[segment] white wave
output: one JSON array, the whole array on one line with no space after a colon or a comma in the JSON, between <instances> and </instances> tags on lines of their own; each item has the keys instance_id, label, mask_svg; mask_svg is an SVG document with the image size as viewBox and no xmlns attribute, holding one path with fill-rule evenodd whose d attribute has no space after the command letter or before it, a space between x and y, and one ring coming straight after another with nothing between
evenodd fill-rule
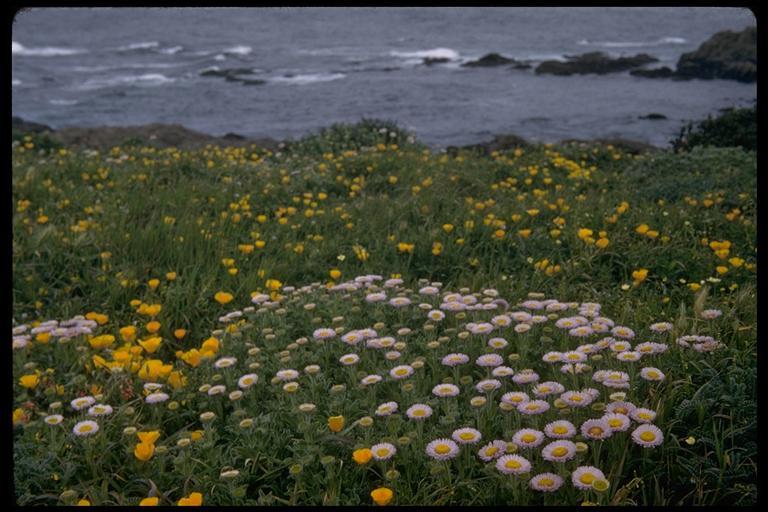
<instances>
[{"instance_id":1,"label":"white wave","mask_svg":"<svg viewBox=\"0 0 768 512\"><path fill-rule=\"evenodd\" d=\"M659 46L673 44L685 44L688 42L686 39L678 37L664 37L653 41L591 41L587 39L583 39L577 42L578 45L587 46L594 46L610 48L633 47L642 47Z\"/></svg>"},{"instance_id":2,"label":"white wave","mask_svg":"<svg viewBox=\"0 0 768 512\"><path fill-rule=\"evenodd\" d=\"M164 48L160 50L160 53L171 55L173 55L183 50L183 46L173 46L175 47Z\"/></svg>"},{"instance_id":3,"label":"white wave","mask_svg":"<svg viewBox=\"0 0 768 512\"><path fill-rule=\"evenodd\" d=\"M30 48L25 47L21 44L15 41L12 41L12 55L49 57L62 56L67 56L85 53L88 51L87 50L70 48L50 47Z\"/></svg>"},{"instance_id":4,"label":"white wave","mask_svg":"<svg viewBox=\"0 0 768 512\"><path fill-rule=\"evenodd\" d=\"M128 51L143 50L147 50L159 47L160 43L156 41L149 42L144 42L134 43L127 45L119 47L117 51Z\"/></svg>"},{"instance_id":5,"label":"white wave","mask_svg":"<svg viewBox=\"0 0 768 512\"><path fill-rule=\"evenodd\" d=\"M239 45L229 48L222 51L224 54L245 55L252 53L252 47L243 45Z\"/></svg>"},{"instance_id":6,"label":"white wave","mask_svg":"<svg viewBox=\"0 0 768 512\"><path fill-rule=\"evenodd\" d=\"M90 90L118 86L134 85L145 86L155 86L175 82L175 79L167 77L161 74L144 74L142 75L124 75L106 78L100 78L90 79L83 83L79 88L81 90Z\"/></svg>"},{"instance_id":7,"label":"white wave","mask_svg":"<svg viewBox=\"0 0 768 512\"><path fill-rule=\"evenodd\" d=\"M22 82L20 80L16 79L12 79L12 86L17 86L22 84Z\"/></svg>"},{"instance_id":8,"label":"white wave","mask_svg":"<svg viewBox=\"0 0 768 512\"><path fill-rule=\"evenodd\" d=\"M218 61L222 61L226 60L226 56L223 54L217 54L214 58L214 60Z\"/></svg>"},{"instance_id":9,"label":"white wave","mask_svg":"<svg viewBox=\"0 0 768 512\"><path fill-rule=\"evenodd\" d=\"M76 100L54 99L52 99L48 102L53 105L65 106L69 106L77 104L79 102Z\"/></svg>"},{"instance_id":10,"label":"white wave","mask_svg":"<svg viewBox=\"0 0 768 512\"><path fill-rule=\"evenodd\" d=\"M446 48L436 48L434 49L409 52L391 51L389 55L407 59L424 59L428 58L435 59L440 59L459 60L460 56L459 53L452 49Z\"/></svg>"},{"instance_id":11,"label":"white wave","mask_svg":"<svg viewBox=\"0 0 768 512\"><path fill-rule=\"evenodd\" d=\"M291 76L283 76L275 77L270 79L271 82L304 85L313 83L333 81L347 77L342 73L310 73L308 74L299 74Z\"/></svg>"}]
</instances>

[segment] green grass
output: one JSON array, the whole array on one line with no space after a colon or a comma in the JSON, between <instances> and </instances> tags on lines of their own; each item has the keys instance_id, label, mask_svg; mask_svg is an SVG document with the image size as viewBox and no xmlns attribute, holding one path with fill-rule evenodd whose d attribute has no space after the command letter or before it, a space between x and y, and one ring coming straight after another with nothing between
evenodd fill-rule
<instances>
[{"instance_id":1,"label":"green grass","mask_svg":"<svg viewBox=\"0 0 768 512\"><path fill-rule=\"evenodd\" d=\"M142 333L148 318L137 313L132 301L163 305L158 317L163 344L153 356L183 372L188 385L170 392L178 410L141 403L142 379L130 371L113 375L92 365L97 352L110 362L112 351L94 351L84 337L14 350L14 407L29 414L14 429L14 482L18 504L65 504L85 497L94 504L135 505L155 488L161 504L171 504L197 490L206 504L371 504L370 491L382 485L395 490L395 504L578 504L585 500L607 504L675 505L751 504L756 501L756 154L737 148L696 148L688 154L665 152L634 157L611 148L541 147L483 157L465 153L454 157L430 151L393 126L370 120L356 127L339 126L292 144L276 155L258 148L213 148L186 152L132 146L98 154L37 147L21 138L13 149L13 325L99 312L109 318L97 331L119 337L118 328L134 323ZM198 346L221 326L218 316L250 305L251 292L265 292L268 278L296 287L329 281L332 268L343 272L336 284L364 274L399 275L412 290L420 288L417 279L442 282L444 290L495 288L513 307L534 291L565 302L600 302L604 315L637 331L636 341L665 340L671 349L648 362L622 363L612 358L590 361L594 369L621 368L634 376L627 400L654 409L665 438L663 446L648 451L617 435L576 459L602 468L611 483L608 492L578 492L569 481L557 493L535 493L464 452L443 472L423 454L423 444L465 425L482 429L484 442L510 438L517 420L498 409L498 395L477 411L467 403L486 371L471 364L461 368L466 379L455 412L429 394L433 385L452 373L434 358L450 352L484 353L483 342L457 339L463 324L450 315L434 328L424 329L425 312L368 306L358 294L347 300L319 289L282 299L281 312L248 313L233 332L221 333L222 354L237 357L239 370L218 371L208 362L191 369L175 355ZM424 357L410 390L386 379L374 391L356 388L359 377L336 362L347 346L292 343L323 326L361 328L386 323L380 335L411 327L401 364ZM602 404L611 392L591 380L591 372L569 378L541 363L543 352L577 344L549 323L521 335L504 331L511 345L501 352L515 370L535 368L545 380L562 380L568 390L600 386ZM96 385L114 410L94 437L80 439L70 434L76 415L67 404ZM406 436L410 439L390 462L358 467L350 458L354 448ZM255 371L261 380L237 402L199 392L197 387L222 381L232 391L240 374ZM137 437L122 433L126 426L162 431L157 445L168 450L143 463L132 456ZM269 381L280 368L302 368L316 362L322 373L300 377L300 391L288 395ZM677 335L712 335L726 347L704 355L676 347ZM436 412L421 437L403 414L410 403L431 403ZM389 399L398 402L401 415L364 429L355 422ZM652 387L634 375L646 365L661 367L667 380ZM54 429L41 421L54 401L63 401L65 422ZM361 368L368 372L395 365L363 350ZM608 245L602 249L578 236L582 227L606 234ZM327 416L344 414L346 429L337 435L326 429ZM651 333L646 326L664 320L676 326L667 338ZM22 375L41 371L41 384L28 391L18 383ZM185 449L176 442L198 428L206 434ZM232 293L234 301L223 307L212 298L218 290ZM703 321L698 313L712 307L723 311L721 318ZM719 257L709 243L730 241L729 254ZM317 404L312 416L295 412L303 401ZM232 482L218 477L227 467L241 471ZM209 409L218 415L211 424L202 424L198 416ZM633 286L633 272L647 268L647 278ZM642 223L659 234L654 238L636 231ZM602 413L573 410L579 421ZM239 245L266 243L247 255ZM346 391L329 394L330 385L344 383ZM426 344L446 335L437 352ZM237 426L244 417L254 419L249 430ZM400 243L414 244L412 253L397 250ZM182 341L173 336L179 327L189 332ZM297 463L304 469L295 476L288 470Z\"/></svg>"}]
</instances>

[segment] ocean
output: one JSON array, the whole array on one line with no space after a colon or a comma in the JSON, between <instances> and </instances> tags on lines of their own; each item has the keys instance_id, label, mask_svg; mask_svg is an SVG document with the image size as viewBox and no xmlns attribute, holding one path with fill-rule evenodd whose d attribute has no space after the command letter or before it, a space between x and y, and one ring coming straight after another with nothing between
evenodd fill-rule
<instances>
[{"instance_id":1,"label":"ocean","mask_svg":"<svg viewBox=\"0 0 768 512\"><path fill-rule=\"evenodd\" d=\"M12 115L54 127L175 123L216 136L231 132L254 137L297 138L334 123L376 118L394 121L434 148L488 141L496 134L513 133L533 141L553 142L569 138L623 137L665 147L684 122L701 119L728 107L753 105L757 86L729 80L679 80L638 78L625 73L568 76L536 75L532 69L468 68L460 65L492 52L535 63L598 50L616 56L648 53L660 60L650 67L674 66L681 54L693 50L719 30L741 30L757 23L749 10L737 8L504 8L38 8L18 13L12 32ZM237 68L236 81L212 75ZM424 65L427 57L448 59L440 64ZM665 120L640 119L650 113L664 114Z\"/></svg>"}]
</instances>

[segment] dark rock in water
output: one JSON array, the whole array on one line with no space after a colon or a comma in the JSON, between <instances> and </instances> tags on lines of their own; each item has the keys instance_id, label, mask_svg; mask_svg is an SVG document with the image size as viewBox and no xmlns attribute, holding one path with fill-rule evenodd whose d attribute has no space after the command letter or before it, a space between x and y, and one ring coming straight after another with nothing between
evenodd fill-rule
<instances>
[{"instance_id":1,"label":"dark rock in water","mask_svg":"<svg viewBox=\"0 0 768 512\"><path fill-rule=\"evenodd\" d=\"M493 67L516 63L514 59L507 58L497 53L489 53L477 60L467 62L461 65L464 67Z\"/></svg>"},{"instance_id":2,"label":"dark rock in water","mask_svg":"<svg viewBox=\"0 0 768 512\"><path fill-rule=\"evenodd\" d=\"M441 64L445 63L450 62L450 59L442 57L427 57L423 59L423 63L426 65L430 66L436 64Z\"/></svg>"},{"instance_id":3,"label":"dark rock in water","mask_svg":"<svg viewBox=\"0 0 768 512\"><path fill-rule=\"evenodd\" d=\"M249 68L230 68L228 69L209 69L201 72L199 76L214 77L224 77L222 78L233 77L239 75L249 74L253 74L253 70Z\"/></svg>"},{"instance_id":4,"label":"dark rock in water","mask_svg":"<svg viewBox=\"0 0 768 512\"><path fill-rule=\"evenodd\" d=\"M107 149L128 143L141 143L160 148L175 147L184 150L199 149L209 144L224 146L246 146L253 145L273 151L277 150L278 142L271 139L251 139L235 134L230 133L223 137L218 137L191 130L177 124L165 124L156 123L148 125L117 127L108 126L102 127L65 127L52 134L51 138L67 146L101 149Z\"/></svg>"},{"instance_id":5,"label":"dark rock in water","mask_svg":"<svg viewBox=\"0 0 768 512\"><path fill-rule=\"evenodd\" d=\"M716 33L696 50L682 55L677 64L677 74L684 77L709 79L714 78L732 79L744 82L752 82L756 81L757 66L756 27L749 27L740 32L724 31Z\"/></svg>"},{"instance_id":6,"label":"dark rock in water","mask_svg":"<svg viewBox=\"0 0 768 512\"><path fill-rule=\"evenodd\" d=\"M648 78L670 78L675 76L675 71L668 67L665 66L660 68L646 69L635 69L630 71L630 75L643 77Z\"/></svg>"},{"instance_id":7,"label":"dark rock in water","mask_svg":"<svg viewBox=\"0 0 768 512\"><path fill-rule=\"evenodd\" d=\"M581 55L568 57L566 62L551 60L542 62L534 71L538 74L543 74L545 73L559 75L586 74L605 74L615 72L620 72L639 67L652 62L657 62L658 59L647 54L639 54L632 57L621 57L614 59L602 52L592 52Z\"/></svg>"},{"instance_id":8,"label":"dark rock in water","mask_svg":"<svg viewBox=\"0 0 768 512\"><path fill-rule=\"evenodd\" d=\"M248 68L232 68L228 69L212 69L206 70L200 73L201 76L223 78L227 81L232 82L239 82L245 85L261 85L267 82L266 81L257 79L245 78L245 76L253 76L254 74L252 69Z\"/></svg>"},{"instance_id":9,"label":"dark rock in water","mask_svg":"<svg viewBox=\"0 0 768 512\"><path fill-rule=\"evenodd\" d=\"M657 113L650 113L644 116L639 116L639 119L655 120L659 120L668 119L666 118L668 117L663 114Z\"/></svg>"},{"instance_id":10,"label":"dark rock in water","mask_svg":"<svg viewBox=\"0 0 768 512\"><path fill-rule=\"evenodd\" d=\"M503 151L513 149L520 147L526 147L529 145L527 141L521 137L513 134L503 134L501 135L496 135L492 141L483 143L458 147L452 146L447 147L446 150L449 155L456 156L460 150L477 152L485 155L489 155L495 151Z\"/></svg>"},{"instance_id":11,"label":"dark rock in water","mask_svg":"<svg viewBox=\"0 0 768 512\"><path fill-rule=\"evenodd\" d=\"M54 129L46 125L25 120L19 117L12 116L12 132L19 132L24 134L31 133L36 133L55 132Z\"/></svg>"},{"instance_id":12,"label":"dark rock in water","mask_svg":"<svg viewBox=\"0 0 768 512\"><path fill-rule=\"evenodd\" d=\"M642 153L659 151L659 148L650 144L644 142L620 138L605 138L601 139L588 140L574 139L561 140L560 144L578 144L587 147L598 145L602 146L606 146L610 145L618 149L633 155Z\"/></svg>"},{"instance_id":13,"label":"dark rock in water","mask_svg":"<svg viewBox=\"0 0 768 512\"><path fill-rule=\"evenodd\" d=\"M513 69L517 69L521 70L528 69L532 68L532 65L526 62L516 62L512 67Z\"/></svg>"}]
</instances>

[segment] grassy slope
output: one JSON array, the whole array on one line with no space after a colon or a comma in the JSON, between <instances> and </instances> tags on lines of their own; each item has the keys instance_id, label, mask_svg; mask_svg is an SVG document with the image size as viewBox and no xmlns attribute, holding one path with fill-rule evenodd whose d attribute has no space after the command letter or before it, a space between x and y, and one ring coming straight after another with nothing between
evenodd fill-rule
<instances>
[{"instance_id":1,"label":"grassy slope","mask_svg":"<svg viewBox=\"0 0 768 512\"><path fill-rule=\"evenodd\" d=\"M355 141L317 138L279 156L254 149L212 149L195 152L119 148L108 154L59 153L39 154L33 149L14 149L13 198L17 210L13 219L14 322L66 318L91 311L107 313L113 326L127 325L136 318L128 301L135 299L163 304L161 333L167 341L160 357L172 361L174 349L197 345L206 337L221 309L211 298L217 290L232 292L241 304L251 291L264 290L265 280L272 277L292 286L327 280L330 268L341 269L344 279L367 273L439 280L448 288L493 286L512 302L535 290L564 300L601 302L616 321L638 326L668 319L685 333L707 330L693 319L694 298L725 312L713 334L729 346L725 351L680 361L660 400L670 431L659 462L640 475L645 485L627 487L615 500L642 503L750 503L756 496L755 396L756 278L756 212L756 154L738 149L709 148L677 155L666 153L635 157L607 148L537 147L487 158L464 154L455 159L376 134L365 134L367 145L381 143L378 149L348 151ZM60 492L60 486L42 474L50 471L27 435L17 434L15 447L17 496L34 503L33 496ZM605 232L610 244L602 250L578 238L580 227ZM729 256L720 260L707 243L714 240L732 242ZM625 291L620 285L632 283L633 270L649 269L647 280ZM457 490L456 503L470 503L478 498L469 488ZM171 332L180 327L190 330L192 340L174 342ZM244 255L237 246L263 240L266 246ZM660 233L655 239L636 233L636 227L644 223ZM278 479L269 483L275 495L284 495L289 484ZM221 259L234 258L237 275L230 275ZM415 244L412 254L397 251L398 242ZM160 278L161 285L154 292L145 285L150 278ZM736 268L726 258L743 257L747 264ZM353 246L363 247L369 256L361 261ZM687 285L704 281L698 296ZM26 397L17 385L14 398L19 404ZM173 283L163 277L171 270L179 275ZM630 205L624 213L615 213L622 200ZM682 441L691 435L698 440L692 447ZM435 241L443 245L439 255L433 254ZM730 270L722 276L715 269L723 265ZM87 389L82 381L67 385ZM14 377L23 372L15 362ZM741 212L727 220L734 207ZM21 212L21 200L31 201Z\"/></svg>"}]
</instances>

